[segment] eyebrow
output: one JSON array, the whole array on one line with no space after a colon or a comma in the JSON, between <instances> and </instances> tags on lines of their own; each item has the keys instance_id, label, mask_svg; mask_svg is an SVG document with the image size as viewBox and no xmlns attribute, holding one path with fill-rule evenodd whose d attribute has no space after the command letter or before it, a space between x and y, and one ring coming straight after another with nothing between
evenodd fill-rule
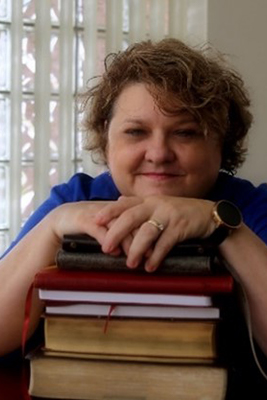
<instances>
[{"instance_id":1,"label":"eyebrow","mask_svg":"<svg viewBox=\"0 0 267 400\"><path fill-rule=\"evenodd\" d=\"M132 123L143 124L144 122L145 121L139 118L128 118L122 122L127 123Z\"/></svg>"},{"instance_id":2,"label":"eyebrow","mask_svg":"<svg viewBox=\"0 0 267 400\"><path fill-rule=\"evenodd\" d=\"M197 123L196 119L193 116L189 115L185 112L186 113L182 113L179 115L173 115L173 121L179 123ZM132 118L128 118L123 121L123 123L133 123L141 125L142 124L147 123L147 121L139 117L134 118L134 117Z\"/></svg>"}]
</instances>

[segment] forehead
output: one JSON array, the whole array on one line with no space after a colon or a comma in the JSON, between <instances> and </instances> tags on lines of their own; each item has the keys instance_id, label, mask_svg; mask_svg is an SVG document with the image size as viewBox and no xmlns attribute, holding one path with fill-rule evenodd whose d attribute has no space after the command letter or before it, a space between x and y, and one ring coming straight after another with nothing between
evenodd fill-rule
<instances>
[{"instance_id":1,"label":"forehead","mask_svg":"<svg viewBox=\"0 0 267 400\"><path fill-rule=\"evenodd\" d=\"M138 115L146 115L149 113L163 115L170 118L179 116L180 117L185 117L191 120L195 120L195 118L182 104L178 97L179 96L163 94L161 89L152 90L149 86L144 83L133 83L127 85L120 93L113 107L113 116L116 114L123 114L131 116Z\"/></svg>"}]
</instances>

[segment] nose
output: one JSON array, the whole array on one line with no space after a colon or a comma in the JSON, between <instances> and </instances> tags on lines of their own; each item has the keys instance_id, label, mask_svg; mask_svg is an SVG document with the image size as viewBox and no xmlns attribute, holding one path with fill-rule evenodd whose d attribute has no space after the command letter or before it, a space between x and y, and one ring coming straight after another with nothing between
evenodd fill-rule
<instances>
[{"instance_id":1,"label":"nose","mask_svg":"<svg viewBox=\"0 0 267 400\"><path fill-rule=\"evenodd\" d=\"M146 153L145 158L148 162L156 164L161 164L168 163L172 162L175 158L175 153L173 147L168 138L163 132L158 132L160 133L153 133L147 143Z\"/></svg>"}]
</instances>

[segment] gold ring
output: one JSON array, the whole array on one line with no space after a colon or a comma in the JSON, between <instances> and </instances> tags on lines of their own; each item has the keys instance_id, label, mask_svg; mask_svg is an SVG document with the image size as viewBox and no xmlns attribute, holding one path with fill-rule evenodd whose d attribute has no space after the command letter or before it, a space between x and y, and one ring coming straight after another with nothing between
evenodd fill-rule
<instances>
[{"instance_id":1,"label":"gold ring","mask_svg":"<svg viewBox=\"0 0 267 400\"><path fill-rule=\"evenodd\" d=\"M146 222L154 226L161 232L165 229L165 226L161 223L154 219L151 219Z\"/></svg>"}]
</instances>

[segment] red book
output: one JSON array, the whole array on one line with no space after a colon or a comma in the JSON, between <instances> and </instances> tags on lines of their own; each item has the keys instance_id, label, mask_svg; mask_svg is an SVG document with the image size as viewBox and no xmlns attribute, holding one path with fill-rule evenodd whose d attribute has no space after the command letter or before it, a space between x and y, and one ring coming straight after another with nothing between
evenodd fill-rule
<instances>
[{"instance_id":1,"label":"red book","mask_svg":"<svg viewBox=\"0 0 267 400\"><path fill-rule=\"evenodd\" d=\"M188 294L193 295L209 295L232 292L234 282L233 277L229 274L201 276L165 276L152 273L140 273L93 271L61 270L56 267L52 267L43 270L36 274L34 281L34 287L41 289L46 289L58 291L92 291L111 292L134 293Z\"/></svg>"}]
</instances>

